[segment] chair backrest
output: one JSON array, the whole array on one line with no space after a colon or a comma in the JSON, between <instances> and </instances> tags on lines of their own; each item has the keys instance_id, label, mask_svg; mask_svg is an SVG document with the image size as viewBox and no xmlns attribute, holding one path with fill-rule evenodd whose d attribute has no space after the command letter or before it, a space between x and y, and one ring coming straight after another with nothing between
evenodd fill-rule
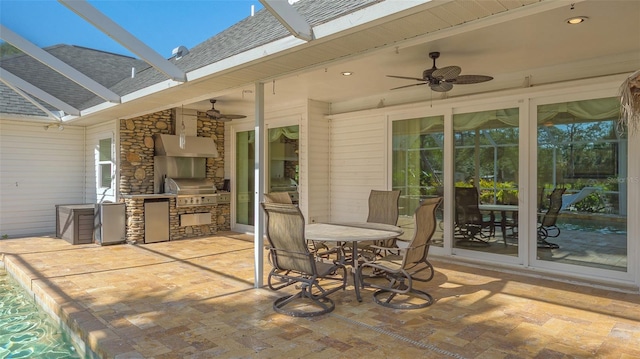
<instances>
[{"instance_id":1,"label":"chair backrest","mask_svg":"<svg viewBox=\"0 0 640 359\"><path fill-rule=\"evenodd\" d=\"M479 209L479 197L478 190L474 187L455 187L455 222L458 224L469 224L482 225L482 215Z\"/></svg>"},{"instance_id":2,"label":"chair backrest","mask_svg":"<svg viewBox=\"0 0 640 359\"><path fill-rule=\"evenodd\" d=\"M288 204L292 204L292 202L291 198L287 192L274 192L270 193L264 194L264 202L267 203L275 203Z\"/></svg>"},{"instance_id":3,"label":"chair backrest","mask_svg":"<svg viewBox=\"0 0 640 359\"><path fill-rule=\"evenodd\" d=\"M385 224L396 225L398 220L399 212L398 206L400 191L391 191L371 190L368 201L368 215L367 222L374 223L381 223Z\"/></svg>"},{"instance_id":4,"label":"chair backrest","mask_svg":"<svg viewBox=\"0 0 640 359\"><path fill-rule=\"evenodd\" d=\"M313 256L309 251L305 237L305 220L303 215L299 208L292 204L270 203L260 203L265 213L265 220L266 234L270 247L271 262L274 267L284 270L292 270L303 273L311 274L315 274L315 269Z\"/></svg>"},{"instance_id":5,"label":"chair backrest","mask_svg":"<svg viewBox=\"0 0 640 359\"><path fill-rule=\"evenodd\" d=\"M413 235L411 240L404 255L403 268L408 268L422 261L427 256L431 240L437 225L436 214L436 210L442 201L442 197L424 199L414 212L415 227Z\"/></svg>"},{"instance_id":6,"label":"chair backrest","mask_svg":"<svg viewBox=\"0 0 640 359\"><path fill-rule=\"evenodd\" d=\"M555 188L552 192L549 197L550 201L549 207L547 211L543 217L542 216L541 225L544 227L554 226L557 220L558 214L562 207L562 196L566 190L565 188Z\"/></svg>"}]
</instances>

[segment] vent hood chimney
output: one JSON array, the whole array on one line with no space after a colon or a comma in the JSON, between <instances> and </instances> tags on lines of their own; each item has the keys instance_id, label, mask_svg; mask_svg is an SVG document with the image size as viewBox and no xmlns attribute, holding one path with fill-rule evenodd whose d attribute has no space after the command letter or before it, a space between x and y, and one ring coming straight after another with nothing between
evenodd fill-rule
<instances>
[{"instance_id":1,"label":"vent hood chimney","mask_svg":"<svg viewBox=\"0 0 640 359\"><path fill-rule=\"evenodd\" d=\"M157 134L154 136L155 146L155 155L159 156L180 157L219 157L216 144L214 140L208 137L186 136L186 139L184 149L180 148L180 136L176 135L161 134Z\"/></svg>"}]
</instances>

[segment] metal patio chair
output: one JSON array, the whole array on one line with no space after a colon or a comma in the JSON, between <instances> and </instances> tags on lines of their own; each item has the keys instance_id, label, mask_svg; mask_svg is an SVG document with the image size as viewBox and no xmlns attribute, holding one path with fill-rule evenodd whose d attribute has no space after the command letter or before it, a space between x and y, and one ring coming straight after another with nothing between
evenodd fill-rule
<instances>
[{"instance_id":1,"label":"metal patio chair","mask_svg":"<svg viewBox=\"0 0 640 359\"><path fill-rule=\"evenodd\" d=\"M265 193L264 196L264 202L267 203L293 204L291 198L287 192L273 192L269 193Z\"/></svg>"},{"instance_id":2,"label":"metal patio chair","mask_svg":"<svg viewBox=\"0 0 640 359\"><path fill-rule=\"evenodd\" d=\"M429 282L434 276L434 268L427 258L432 237L435 232L437 223L436 216L436 210L442 201L442 197L424 199L414 212L415 230L411 240L405 248L378 248L384 250L399 252L399 254L390 254L367 261L358 267L359 278L363 278L362 273L364 268L370 268L388 281L387 285L381 285L374 282L365 283L364 278L360 284L363 288L368 286L378 289L373 295L375 302L383 306L398 309L409 309L422 308L430 305L434 302L432 296L426 292L415 288L414 281Z\"/></svg>"},{"instance_id":3,"label":"metal patio chair","mask_svg":"<svg viewBox=\"0 0 640 359\"><path fill-rule=\"evenodd\" d=\"M458 239L457 243L464 244L470 244L477 243L485 245L488 244L488 239L495 234L495 218L485 219L479 208L479 196L477 188L473 187L455 187L455 234Z\"/></svg>"},{"instance_id":4,"label":"metal patio chair","mask_svg":"<svg viewBox=\"0 0 640 359\"><path fill-rule=\"evenodd\" d=\"M555 238L560 235L560 229L556 224L559 213L562 208L563 199L563 195L566 189L564 188L555 188L549 196L550 201L549 206L545 214L541 216L537 229L537 242L538 248L546 248L555 249L560 248L558 244L548 242L546 239L550 237Z\"/></svg>"},{"instance_id":5,"label":"metal patio chair","mask_svg":"<svg viewBox=\"0 0 640 359\"><path fill-rule=\"evenodd\" d=\"M399 213L399 209L398 205L400 194L400 190L371 190L368 199L368 214L366 222L393 225L397 224ZM391 239L383 242L366 241L358 243L358 250L361 256L371 259L372 257L380 254L379 250L375 250L372 246L389 247L393 247L396 239Z\"/></svg>"},{"instance_id":6,"label":"metal patio chair","mask_svg":"<svg viewBox=\"0 0 640 359\"><path fill-rule=\"evenodd\" d=\"M329 262L320 260L318 252L310 250L305 237L305 220L299 208L292 204L268 203L261 203L265 216L266 237L269 243L269 261L273 267L268 276L268 285L271 290L278 290L293 285L299 289L297 293L280 297L274 302L273 307L276 312L296 317L306 317L315 316L331 312L335 307L335 303L327 296L339 290L346 288L347 280L347 272L342 260ZM330 252L341 252L341 248L336 246ZM344 258L339 253L337 258Z\"/></svg>"}]
</instances>

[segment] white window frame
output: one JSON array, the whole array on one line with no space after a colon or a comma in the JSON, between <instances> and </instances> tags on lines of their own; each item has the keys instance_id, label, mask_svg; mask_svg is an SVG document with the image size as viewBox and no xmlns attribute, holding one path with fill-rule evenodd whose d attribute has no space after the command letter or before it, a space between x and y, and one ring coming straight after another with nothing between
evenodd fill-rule
<instances>
[{"instance_id":1,"label":"white window frame","mask_svg":"<svg viewBox=\"0 0 640 359\"><path fill-rule=\"evenodd\" d=\"M95 161L96 161L96 181L97 201L101 202L106 199L112 201L115 193L116 181L115 175L116 171L115 148L115 136L111 133L105 133L98 136L97 137ZM101 150L101 142L105 140L110 140L110 147L109 151L110 155L110 160L106 161L102 161L100 158ZM109 187L102 186L102 166L106 164L110 165L110 172L109 176L111 180Z\"/></svg>"}]
</instances>

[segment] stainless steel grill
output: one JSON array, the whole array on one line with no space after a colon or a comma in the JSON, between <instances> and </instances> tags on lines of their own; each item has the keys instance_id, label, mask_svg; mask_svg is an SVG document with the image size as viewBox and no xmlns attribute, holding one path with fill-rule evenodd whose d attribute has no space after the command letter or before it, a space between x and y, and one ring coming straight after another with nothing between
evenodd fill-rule
<instances>
[{"instance_id":1,"label":"stainless steel grill","mask_svg":"<svg viewBox=\"0 0 640 359\"><path fill-rule=\"evenodd\" d=\"M207 183L205 179L191 178L165 178L165 193L176 194L176 207L185 207L208 206L217 204L217 200L216 189L214 185Z\"/></svg>"}]
</instances>

